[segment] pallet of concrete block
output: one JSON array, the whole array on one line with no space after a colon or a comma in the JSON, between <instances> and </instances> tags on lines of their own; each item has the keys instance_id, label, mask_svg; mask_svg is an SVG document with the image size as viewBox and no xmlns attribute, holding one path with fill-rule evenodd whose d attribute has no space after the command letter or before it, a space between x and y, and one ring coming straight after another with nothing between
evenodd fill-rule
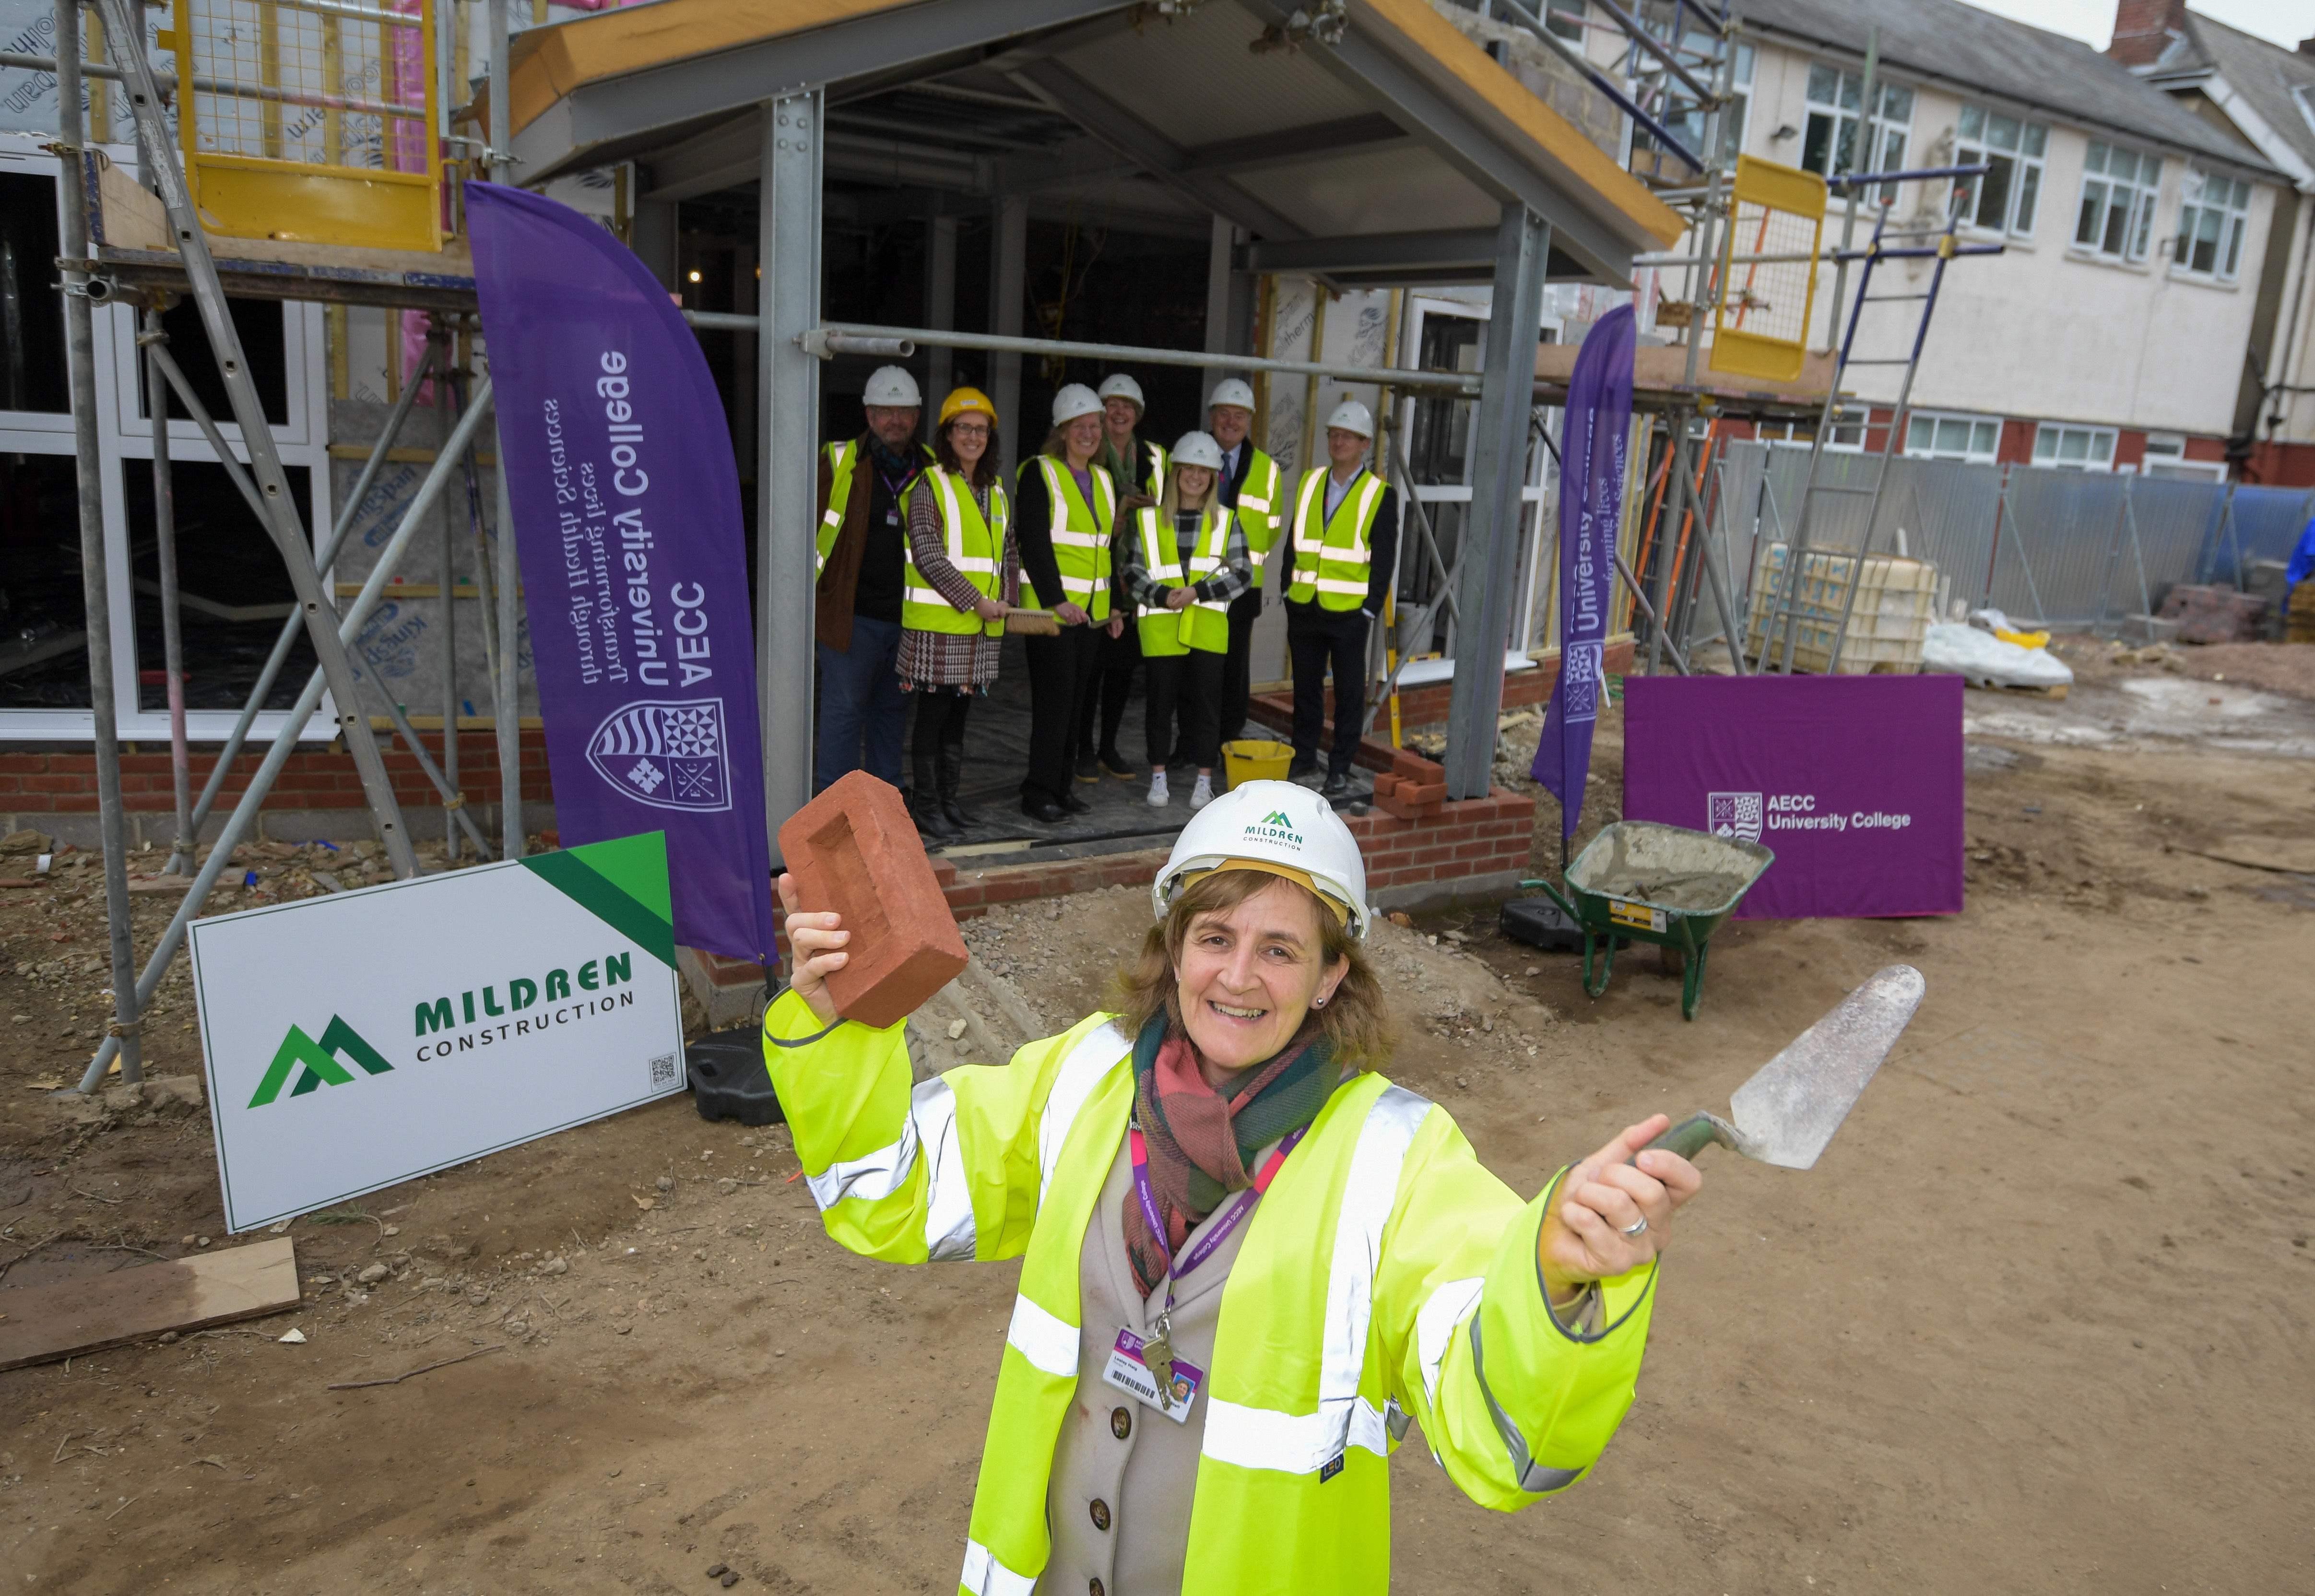
<instances>
[{"instance_id":1,"label":"pallet of concrete block","mask_svg":"<svg viewBox=\"0 0 2315 1596\"><path fill-rule=\"evenodd\" d=\"M2210 644L2255 641L2268 600L2226 586L2183 583L2171 586L2157 613L2160 617L2177 621L2180 642Z\"/></svg>"},{"instance_id":2,"label":"pallet of concrete block","mask_svg":"<svg viewBox=\"0 0 2315 1596\"><path fill-rule=\"evenodd\" d=\"M1787 544L1770 545L1755 585L1748 626L1748 649L1756 659L1766 658L1772 645L1770 615L1777 613L1772 652L1780 664L1789 656L1791 669L1805 673L1826 673L1844 609L1849 613L1846 635L1841 643L1838 674L1912 674L1920 669L1922 643L1932 619L1938 578L1936 565L1924 560L1824 550L1806 550L1793 572Z\"/></svg>"}]
</instances>

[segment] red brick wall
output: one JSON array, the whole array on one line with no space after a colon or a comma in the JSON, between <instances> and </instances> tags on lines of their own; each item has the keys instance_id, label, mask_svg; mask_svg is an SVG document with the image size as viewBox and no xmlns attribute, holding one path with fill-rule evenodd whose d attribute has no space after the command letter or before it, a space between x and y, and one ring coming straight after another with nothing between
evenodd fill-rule
<instances>
[{"instance_id":1,"label":"red brick wall","mask_svg":"<svg viewBox=\"0 0 2315 1596\"><path fill-rule=\"evenodd\" d=\"M2162 53L2168 43L2168 32L2185 29L2186 0L2117 0L2114 30L2107 55L2126 66L2151 66Z\"/></svg>"},{"instance_id":2,"label":"red brick wall","mask_svg":"<svg viewBox=\"0 0 2315 1596\"><path fill-rule=\"evenodd\" d=\"M2267 442L2253 444L2242 472L2242 481L2263 485L2294 487L2315 486L2315 444Z\"/></svg>"},{"instance_id":3,"label":"red brick wall","mask_svg":"<svg viewBox=\"0 0 2315 1596\"><path fill-rule=\"evenodd\" d=\"M1443 726L1448 721L1452 695L1451 679L1405 689L1399 696L1402 734ZM1507 673L1503 679L1503 711L1539 705L1548 699L1557 675L1558 661L1556 652L1539 661L1535 669ZM1255 698L1249 711L1251 721L1282 733L1291 732L1292 696L1290 692ZM1357 764L1369 768L1388 768L1391 762L1388 743L1388 711L1387 703L1378 711L1373 731L1365 740ZM1629 672L1635 657L1635 643L1628 636L1610 643L1604 652L1603 670L1613 676ZM1334 711L1331 687L1326 694L1326 723L1330 728Z\"/></svg>"},{"instance_id":4,"label":"red brick wall","mask_svg":"<svg viewBox=\"0 0 2315 1596\"><path fill-rule=\"evenodd\" d=\"M93 812L98 807L93 753L32 751L0 754L0 812ZM272 811L366 808L352 756L333 746L293 753L262 806ZM167 812L174 807L172 758L168 752L139 752L121 755L124 807L133 811ZM460 735L460 786L470 804L495 803L501 794L495 742L489 732L467 732ZM386 764L400 803L415 808L439 807L442 799L406 749L381 735ZM526 802L552 801L544 740L537 731L525 731L521 745L522 795ZM221 789L219 806L227 808L244 792L264 758L262 749L236 758ZM191 761L192 791L197 797L216 763L215 752L194 749ZM439 742L425 737L430 754L439 757Z\"/></svg>"},{"instance_id":5,"label":"red brick wall","mask_svg":"<svg viewBox=\"0 0 2315 1596\"><path fill-rule=\"evenodd\" d=\"M1529 867L1533 843L1534 800L1497 788L1486 798L1443 803L1436 818L1409 822L1376 810L1364 816L1344 817L1364 856L1370 893L1391 887L1451 880Z\"/></svg>"}]
</instances>

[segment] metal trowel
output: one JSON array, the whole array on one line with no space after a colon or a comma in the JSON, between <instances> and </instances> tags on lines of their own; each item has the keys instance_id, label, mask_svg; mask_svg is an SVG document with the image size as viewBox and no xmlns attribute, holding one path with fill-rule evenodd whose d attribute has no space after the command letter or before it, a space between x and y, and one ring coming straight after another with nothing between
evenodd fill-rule
<instances>
[{"instance_id":1,"label":"metal trowel","mask_svg":"<svg viewBox=\"0 0 2315 1596\"><path fill-rule=\"evenodd\" d=\"M1917 969L1898 963L1877 971L1786 1047L1738 1089L1731 1100L1732 1121L1704 1111L1675 1124L1648 1145L1691 1158L1714 1141L1748 1158L1796 1170L1813 1166L1912 1017L1925 992L1925 980Z\"/></svg>"}]
</instances>

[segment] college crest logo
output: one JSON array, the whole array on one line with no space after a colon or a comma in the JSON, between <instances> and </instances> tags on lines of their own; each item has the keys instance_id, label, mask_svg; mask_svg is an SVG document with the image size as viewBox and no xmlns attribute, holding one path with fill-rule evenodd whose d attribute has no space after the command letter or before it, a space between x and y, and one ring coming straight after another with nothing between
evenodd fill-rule
<instances>
[{"instance_id":1,"label":"college crest logo","mask_svg":"<svg viewBox=\"0 0 2315 1596\"><path fill-rule=\"evenodd\" d=\"M588 741L587 758L598 775L627 797L653 808L693 812L719 812L732 808L728 740L724 733L723 701L711 698L693 701L642 701L628 704L604 719Z\"/></svg>"},{"instance_id":2,"label":"college crest logo","mask_svg":"<svg viewBox=\"0 0 2315 1596\"><path fill-rule=\"evenodd\" d=\"M1763 832L1764 802L1761 793L1714 793L1708 794L1707 830L1715 836L1757 843Z\"/></svg>"}]
</instances>

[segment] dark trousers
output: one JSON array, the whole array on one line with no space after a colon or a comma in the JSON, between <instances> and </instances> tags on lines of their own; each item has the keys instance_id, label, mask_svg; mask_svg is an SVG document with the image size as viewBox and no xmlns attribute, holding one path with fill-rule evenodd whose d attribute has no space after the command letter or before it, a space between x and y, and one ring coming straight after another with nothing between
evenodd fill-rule
<instances>
[{"instance_id":1,"label":"dark trousers","mask_svg":"<svg viewBox=\"0 0 2315 1596\"><path fill-rule=\"evenodd\" d=\"M1247 717L1251 687L1250 652L1254 625L1263 608L1264 595L1260 589L1250 589L1231 602L1228 613L1229 629L1228 649L1223 660L1218 711L1218 742L1228 742L1242 736Z\"/></svg>"},{"instance_id":2,"label":"dark trousers","mask_svg":"<svg viewBox=\"0 0 2315 1596\"><path fill-rule=\"evenodd\" d=\"M1107 641L1104 628L1092 625L1064 625L1058 636L1027 635L1023 641L1033 702L1028 766L1021 789L1024 801L1041 798L1057 803L1071 788L1079 714L1087 694L1091 690L1101 643Z\"/></svg>"},{"instance_id":3,"label":"dark trousers","mask_svg":"<svg viewBox=\"0 0 2315 1596\"><path fill-rule=\"evenodd\" d=\"M945 687L937 689L919 689L912 695L916 701L911 739L911 751L920 789L929 789L927 775L933 770L936 754L943 763L961 772L967 720L973 703L973 693ZM941 784L953 795L954 781L944 779Z\"/></svg>"},{"instance_id":4,"label":"dark trousers","mask_svg":"<svg viewBox=\"0 0 2315 1596\"><path fill-rule=\"evenodd\" d=\"M897 787L901 784L901 749L909 706L895 668L902 625L855 615L849 652L839 652L824 643L817 644L820 701L819 742L815 758L814 790L819 791L859 767Z\"/></svg>"},{"instance_id":5,"label":"dark trousers","mask_svg":"<svg viewBox=\"0 0 2315 1596\"><path fill-rule=\"evenodd\" d=\"M1365 705L1365 659L1369 619L1361 609L1329 611L1317 603L1288 603L1288 642L1293 685L1293 747L1297 763L1315 759L1324 720L1326 676L1331 667L1335 694L1335 732L1328 764L1329 773L1348 772L1354 761Z\"/></svg>"},{"instance_id":6,"label":"dark trousers","mask_svg":"<svg viewBox=\"0 0 2315 1596\"><path fill-rule=\"evenodd\" d=\"M1218 761L1218 710L1225 655L1194 649L1183 655L1145 656L1148 673L1147 753L1153 769L1163 768L1174 746L1173 727L1177 714L1180 721L1179 745L1200 769L1211 769Z\"/></svg>"},{"instance_id":7,"label":"dark trousers","mask_svg":"<svg viewBox=\"0 0 2315 1596\"><path fill-rule=\"evenodd\" d=\"M1116 738L1131 698L1134 672L1142 661L1138 628L1130 616L1120 636L1112 640L1103 632L1096 655L1095 679L1086 693L1078 712L1071 762L1091 754L1117 752ZM1095 713L1099 714L1098 740L1095 736Z\"/></svg>"}]
</instances>

